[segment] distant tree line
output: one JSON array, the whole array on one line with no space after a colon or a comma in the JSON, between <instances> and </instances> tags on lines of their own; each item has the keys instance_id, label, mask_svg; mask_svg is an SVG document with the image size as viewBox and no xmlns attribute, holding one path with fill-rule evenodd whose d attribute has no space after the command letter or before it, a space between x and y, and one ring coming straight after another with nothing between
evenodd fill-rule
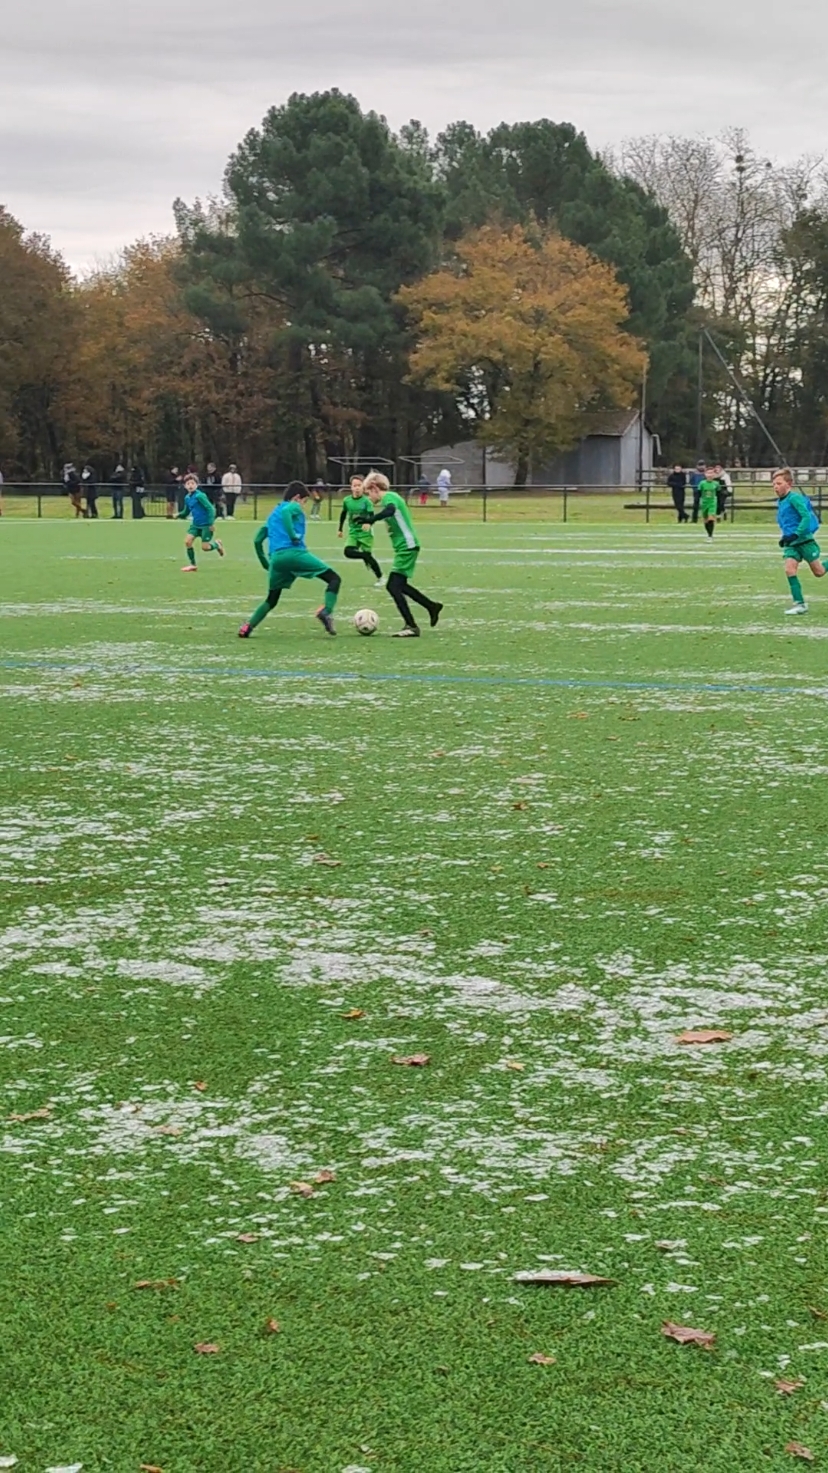
<instances>
[{"instance_id":1,"label":"distant tree line","mask_svg":"<svg viewBox=\"0 0 828 1473\"><path fill-rule=\"evenodd\" d=\"M546 121L500 126L484 136L462 121L432 140L414 121L395 135L381 118L337 91L291 98L248 134L229 161L220 198L175 206L176 236L130 245L114 265L77 281L49 243L0 210L0 461L7 478L55 478L65 460L90 461L104 478L117 462L141 464L154 480L172 463L237 462L246 481L328 477L338 457L414 459L428 447L478 436L513 457L521 479L531 462L571 446L591 414L637 403L646 367L648 417L670 459L696 459L698 435L697 343L707 327L794 463L823 462L828 442L828 201L821 166L810 160L782 170L758 158L738 133L718 140L638 139L603 159L571 125ZM765 464L773 456L715 360L709 360L701 405L701 448L726 460Z\"/></svg>"}]
</instances>

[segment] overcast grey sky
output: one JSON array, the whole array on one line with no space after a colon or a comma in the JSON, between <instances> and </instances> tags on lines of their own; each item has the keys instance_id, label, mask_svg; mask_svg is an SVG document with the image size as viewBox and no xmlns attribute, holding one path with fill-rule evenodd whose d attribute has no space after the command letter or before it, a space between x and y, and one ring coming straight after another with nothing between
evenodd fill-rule
<instances>
[{"instance_id":1,"label":"overcast grey sky","mask_svg":"<svg viewBox=\"0 0 828 1473\"><path fill-rule=\"evenodd\" d=\"M386 115L394 128L414 116L434 131L463 116L484 130L500 121L546 116L575 123L597 148L649 131L716 132L728 125L746 125L758 147L781 160L828 147L828 94L821 70L828 40L828 6L808 0L700 0L497 0L186 0L18 0L15 13L3 16L3 83L0 98L0 200L30 229L47 232L76 268L92 265L138 236L172 229L171 201L219 191L226 158L245 132L291 93L339 86Z\"/></svg>"}]
</instances>

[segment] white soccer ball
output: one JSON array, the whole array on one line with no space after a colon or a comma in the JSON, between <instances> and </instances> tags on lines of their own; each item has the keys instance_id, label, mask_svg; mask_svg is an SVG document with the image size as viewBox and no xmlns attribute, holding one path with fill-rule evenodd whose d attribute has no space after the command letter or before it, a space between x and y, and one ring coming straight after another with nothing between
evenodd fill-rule
<instances>
[{"instance_id":1,"label":"white soccer ball","mask_svg":"<svg viewBox=\"0 0 828 1473\"><path fill-rule=\"evenodd\" d=\"M354 624L357 631L360 635L368 636L374 634L378 627L379 619L375 611L368 609L361 609L354 616Z\"/></svg>"}]
</instances>

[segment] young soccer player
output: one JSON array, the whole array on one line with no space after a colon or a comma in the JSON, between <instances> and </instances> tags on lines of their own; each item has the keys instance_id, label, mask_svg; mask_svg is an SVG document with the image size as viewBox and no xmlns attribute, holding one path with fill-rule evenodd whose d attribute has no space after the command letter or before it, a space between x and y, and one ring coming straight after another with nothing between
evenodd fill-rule
<instances>
[{"instance_id":1,"label":"young soccer player","mask_svg":"<svg viewBox=\"0 0 828 1473\"><path fill-rule=\"evenodd\" d=\"M369 526L362 525L358 519L365 516L370 517L373 512L373 504L363 490L364 482L362 476L353 476L350 481L350 495L344 496L337 537L342 537L344 524L348 520L348 534L344 555L347 559L363 561L374 574L376 581L375 587L380 588L385 587L381 568L373 555L373 534Z\"/></svg>"},{"instance_id":2,"label":"young soccer player","mask_svg":"<svg viewBox=\"0 0 828 1473\"><path fill-rule=\"evenodd\" d=\"M332 617L342 579L337 572L310 553L305 544L306 518L301 504L309 495L307 486L295 480L286 487L283 500L271 513L267 521L255 535L254 546L258 560L269 575L269 588L266 600L256 609L249 621L243 624L238 632L240 638L249 638L252 632L279 602L282 592L291 587L297 578L320 578L326 585L324 604L315 614L329 635L336 635ZM262 546L268 541L269 559L265 557Z\"/></svg>"},{"instance_id":3,"label":"young soccer player","mask_svg":"<svg viewBox=\"0 0 828 1473\"><path fill-rule=\"evenodd\" d=\"M175 519L185 519L188 515L191 520L185 540L185 547L188 563L184 565L181 572L197 571L194 547L195 538L201 538L202 551L216 550L220 557L224 556L224 546L214 535L215 508L206 493L200 490L197 476L188 474L183 483L186 494L183 507Z\"/></svg>"},{"instance_id":4,"label":"young soccer player","mask_svg":"<svg viewBox=\"0 0 828 1473\"><path fill-rule=\"evenodd\" d=\"M785 572L788 580L792 598L792 606L786 611L786 615L803 615L808 611L798 574L800 562L807 562L813 575L818 578L825 576L826 569L821 560L821 550L814 537L820 523L808 497L794 486L792 473L787 469L776 473L773 482L774 491L778 499L777 518L782 535L778 542L783 551Z\"/></svg>"},{"instance_id":5,"label":"young soccer player","mask_svg":"<svg viewBox=\"0 0 828 1473\"><path fill-rule=\"evenodd\" d=\"M700 512L708 538L713 538L718 513L718 499L720 487L720 482L712 465L707 465L705 474L698 484Z\"/></svg>"},{"instance_id":6,"label":"young soccer player","mask_svg":"<svg viewBox=\"0 0 828 1473\"><path fill-rule=\"evenodd\" d=\"M428 611L431 628L436 626L444 604L431 600L407 581L414 572L420 549L408 508L403 498L391 490L387 477L373 470L365 479L363 489L375 509L370 516L358 518L361 525L372 525L380 520L386 522L394 555L393 566L387 580L387 589L404 621L403 629L396 632L394 637L419 637L420 630L413 616L408 602L409 598Z\"/></svg>"}]
</instances>

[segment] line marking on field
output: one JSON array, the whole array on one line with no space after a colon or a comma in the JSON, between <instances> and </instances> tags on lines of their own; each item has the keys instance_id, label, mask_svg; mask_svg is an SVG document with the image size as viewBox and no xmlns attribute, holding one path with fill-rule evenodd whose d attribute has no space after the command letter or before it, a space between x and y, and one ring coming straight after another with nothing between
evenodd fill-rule
<instances>
[{"instance_id":1,"label":"line marking on field","mask_svg":"<svg viewBox=\"0 0 828 1473\"><path fill-rule=\"evenodd\" d=\"M184 674L205 674L224 679L286 680L330 683L345 682L427 684L448 686L525 687L570 690L606 690L729 694L734 696L756 694L778 696L804 695L828 697L828 686L779 686L717 682L621 680L606 678L550 677L523 677L405 672L312 671L308 670L203 667L197 672L192 666L184 667L153 666L132 672L136 676L180 676ZM0 668L63 671L67 673L107 676L116 673L105 667L86 663L10 659L0 661ZM119 678L124 678L124 670L119 670Z\"/></svg>"}]
</instances>

